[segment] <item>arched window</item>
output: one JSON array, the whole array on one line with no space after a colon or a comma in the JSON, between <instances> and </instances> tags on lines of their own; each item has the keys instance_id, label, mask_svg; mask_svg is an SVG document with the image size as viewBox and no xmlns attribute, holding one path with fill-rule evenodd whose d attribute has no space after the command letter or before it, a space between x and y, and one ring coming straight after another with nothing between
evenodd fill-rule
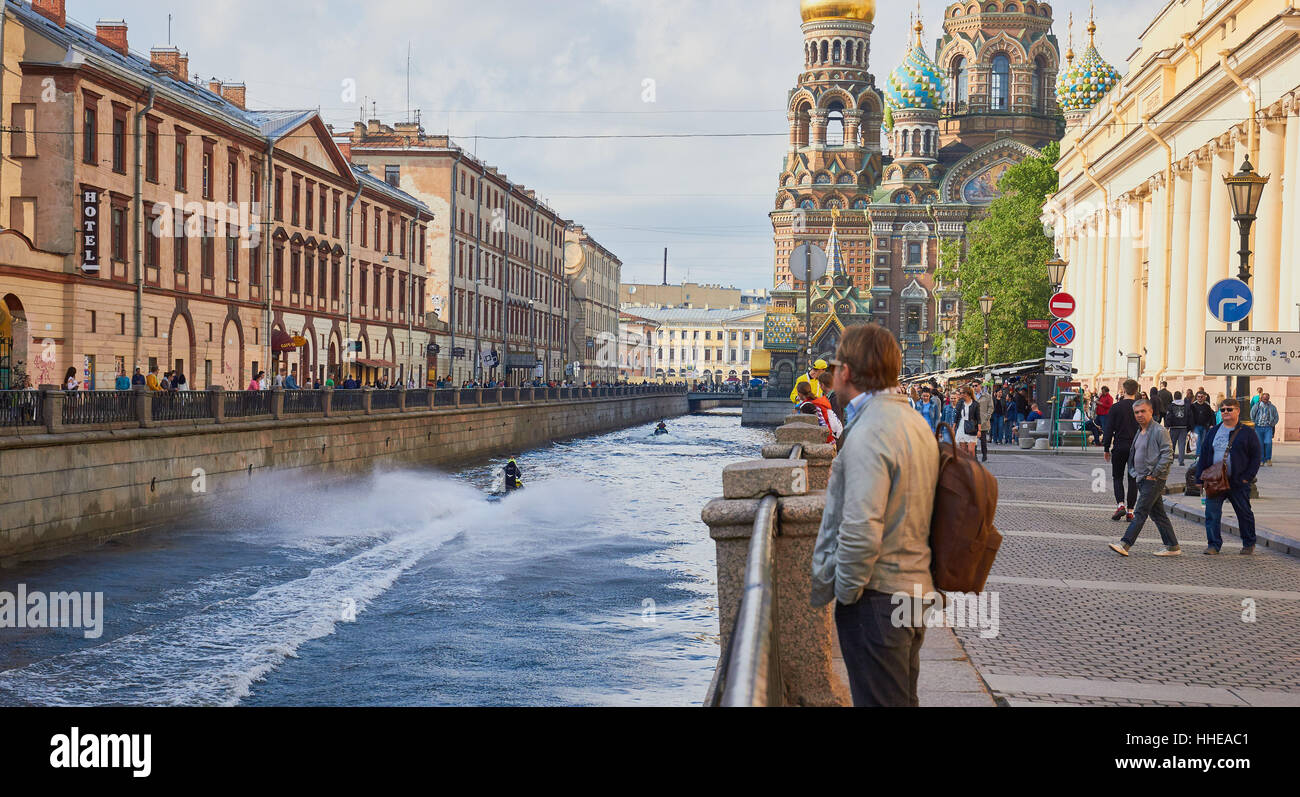
<instances>
[{"instance_id":1,"label":"arched window","mask_svg":"<svg viewBox=\"0 0 1300 797\"><path fill-rule=\"evenodd\" d=\"M1043 57L1041 55L1035 59L1035 65L1032 80L1032 94L1035 111L1042 112L1047 108L1046 81L1045 77L1046 73L1046 67Z\"/></svg>"},{"instance_id":2,"label":"arched window","mask_svg":"<svg viewBox=\"0 0 1300 797\"><path fill-rule=\"evenodd\" d=\"M845 129L843 107L840 103L836 102L830 106L827 118L826 142L827 146L843 146Z\"/></svg>"},{"instance_id":3,"label":"arched window","mask_svg":"<svg viewBox=\"0 0 1300 797\"><path fill-rule=\"evenodd\" d=\"M834 42L832 53L832 61L835 63L840 63L842 59L842 47L840 39Z\"/></svg>"},{"instance_id":4,"label":"arched window","mask_svg":"<svg viewBox=\"0 0 1300 797\"><path fill-rule=\"evenodd\" d=\"M1009 72L1009 58L1004 54L1000 53L993 58L990 85L990 109L996 111L1008 111L1009 101L1010 77Z\"/></svg>"},{"instance_id":5,"label":"arched window","mask_svg":"<svg viewBox=\"0 0 1300 797\"><path fill-rule=\"evenodd\" d=\"M921 130L914 130L912 133L912 141L911 154L914 156L920 156L922 148L921 139Z\"/></svg>"},{"instance_id":6,"label":"arched window","mask_svg":"<svg viewBox=\"0 0 1300 797\"><path fill-rule=\"evenodd\" d=\"M822 40L820 48L820 62L825 64L828 60L829 52L829 45L827 40Z\"/></svg>"},{"instance_id":7,"label":"arched window","mask_svg":"<svg viewBox=\"0 0 1300 797\"><path fill-rule=\"evenodd\" d=\"M958 56L953 60L950 72L955 90L955 101L959 104L965 104L968 100L968 73L965 58L961 56Z\"/></svg>"}]
</instances>

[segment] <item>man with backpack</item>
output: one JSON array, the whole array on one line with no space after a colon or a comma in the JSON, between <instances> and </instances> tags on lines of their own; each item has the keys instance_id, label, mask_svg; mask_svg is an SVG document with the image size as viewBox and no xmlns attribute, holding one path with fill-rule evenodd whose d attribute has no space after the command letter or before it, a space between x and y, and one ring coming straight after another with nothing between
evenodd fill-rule
<instances>
[{"instance_id":1,"label":"man with backpack","mask_svg":"<svg viewBox=\"0 0 1300 797\"><path fill-rule=\"evenodd\" d=\"M1124 396L1115 402L1110 412L1110 422L1103 440L1103 446L1106 461L1112 464L1113 487L1118 507L1111 520L1117 521L1126 520L1130 522L1134 519L1133 509L1138 500L1138 485L1136 480L1126 471L1132 443L1139 430L1133 411L1133 405L1141 388L1136 380L1128 379L1122 384ZM1127 491L1124 485L1127 479Z\"/></svg>"},{"instance_id":2,"label":"man with backpack","mask_svg":"<svg viewBox=\"0 0 1300 797\"><path fill-rule=\"evenodd\" d=\"M907 396L896 392L903 354L889 330L872 324L846 328L831 366L835 391L845 402L846 423L838 456L833 461L827 487L825 509L812 557L811 604L818 607L835 600L835 622L855 706L918 706L917 685L927 599L935 589L931 571L930 529L939 471L939 451L933 433L921 414L912 407ZM910 622L894 622L898 601L911 602Z\"/></svg>"},{"instance_id":3,"label":"man with backpack","mask_svg":"<svg viewBox=\"0 0 1300 797\"><path fill-rule=\"evenodd\" d=\"M1165 423L1171 438L1173 449L1178 458L1179 467L1184 467L1187 450L1187 443L1191 417L1190 407L1185 403L1181 391L1176 391L1166 411Z\"/></svg>"}]
</instances>

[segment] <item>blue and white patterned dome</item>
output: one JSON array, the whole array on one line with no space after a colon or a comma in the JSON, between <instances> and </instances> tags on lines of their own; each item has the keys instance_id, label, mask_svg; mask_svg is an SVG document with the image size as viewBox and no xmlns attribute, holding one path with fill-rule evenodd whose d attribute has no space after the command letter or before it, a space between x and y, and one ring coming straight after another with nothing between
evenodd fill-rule
<instances>
[{"instance_id":1,"label":"blue and white patterned dome","mask_svg":"<svg viewBox=\"0 0 1300 797\"><path fill-rule=\"evenodd\" d=\"M920 39L921 27L919 21L916 26L917 34L916 41L912 44L903 62L887 78L883 93L887 104L894 110L914 109L925 110L939 110L945 98L946 83L942 72L926 53Z\"/></svg>"},{"instance_id":2,"label":"blue and white patterned dome","mask_svg":"<svg viewBox=\"0 0 1300 797\"><path fill-rule=\"evenodd\" d=\"M1059 74L1056 91L1059 106L1065 114L1086 112L1096 105L1104 95L1119 83L1120 75L1114 67L1104 61L1094 44L1095 24L1089 24L1089 44L1082 59Z\"/></svg>"}]
</instances>

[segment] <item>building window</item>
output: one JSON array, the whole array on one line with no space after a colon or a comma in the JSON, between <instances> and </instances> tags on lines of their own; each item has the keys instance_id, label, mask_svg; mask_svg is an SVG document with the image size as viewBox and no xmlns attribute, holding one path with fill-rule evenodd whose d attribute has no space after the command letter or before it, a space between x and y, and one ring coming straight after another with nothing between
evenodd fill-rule
<instances>
[{"instance_id":1,"label":"building window","mask_svg":"<svg viewBox=\"0 0 1300 797\"><path fill-rule=\"evenodd\" d=\"M156 213L147 217L147 235L144 255L146 267L155 268L159 267L161 256L161 239L159 227L160 219Z\"/></svg>"},{"instance_id":2,"label":"building window","mask_svg":"<svg viewBox=\"0 0 1300 797\"><path fill-rule=\"evenodd\" d=\"M304 259L303 269L304 275L304 281L303 292L306 297L310 298L314 296L315 266L314 259L309 256Z\"/></svg>"},{"instance_id":3,"label":"building window","mask_svg":"<svg viewBox=\"0 0 1300 797\"><path fill-rule=\"evenodd\" d=\"M910 305L907 310L906 325L906 330L907 334L915 334L919 333L921 324L921 308L917 305Z\"/></svg>"},{"instance_id":4,"label":"building window","mask_svg":"<svg viewBox=\"0 0 1300 797\"><path fill-rule=\"evenodd\" d=\"M227 169L227 186L228 190L227 201L232 203L238 201L237 188L237 164L233 159L233 153Z\"/></svg>"},{"instance_id":5,"label":"building window","mask_svg":"<svg viewBox=\"0 0 1300 797\"><path fill-rule=\"evenodd\" d=\"M961 56L957 56L953 61L950 71L952 85L955 87L955 101L959 104L965 104L968 100L968 73L965 58Z\"/></svg>"},{"instance_id":6,"label":"building window","mask_svg":"<svg viewBox=\"0 0 1300 797\"><path fill-rule=\"evenodd\" d=\"M368 273L368 269L361 268L358 284L359 292L359 305L363 313L367 303Z\"/></svg>"},{"instance_id":7,"label":"building window","mask_svg":"<svg viewBox=\"0 0 1300 797\"><path fill-rule=\"evenodd\" d=\"M368 218L368 211L367 206L363 203L361 208L360 225L360 235L361 239L360 244L363 248L367 246L368 234L367 224Z\"/></svg>"},{"instance_id":8,"label":"building window","mask_svg":"<svg viewBox=\"0 0 1300 797\"><path fill-rule=\"evenodd\" d=\"M226 247L227 280L232 281L238 281L238 257L239 241L236 229L232 226L227 226Z\"/></svg>"},{"instance_id":9,"label":"building window","mask_svg":"<svg viewBox=\"0 0 1300 797\"><path fill-rule=\"evenodd\" d=\"M126 241L127 221L127 212L126 207L114 206L111 211L111 257L114 261L125 262L127 245Z\"/></svg>"},{"instance_id":10,"label":"building window","mask_svg":"<svg viewBox=\"0 0 1300 797\"><path fill-rule=\"evenodd\" d=\"M88 103L92 101L87 99L87 105L84 112L83 125L83 162L93 165L97 163L97 109Z\"/></svg>"},{"instance_id":11,"label":"building window","mask_svg":"<svg viewBox=\"0 0 1300 797\"><path fill-rule=\"evenodd\" d=\"M112 149L113 171L124 174L126 170L125 157L125 117L115 116L112 127Z\"/></svg>"},{"instance_id":12,"label":"building window","mask_svg":"<svg viewBox=\"0 0 1300 797\"><path fill-rule=\"evenodd\" d=\"M889 281L889 276L888 272L876 272L875 277L875 285L888 285Z\"/></svg>"},{"instance_id":13,"label":"building window","mask_svg":"<svg viewBox=\"0 0 1300 797\"><path fill-rule=\"evenodd\" d=\"M278 221L283 221L282 204L283 206L283 179L279 174L274 179L274 201L275 219Z\"/></svg>"},{"instance_id":14,"label":"building window","mask_svg":"<svg viewBox=\"0 0 1300 797\"><path fill-rule=\"evenodd\" d=\"M273 251L273 284L272 286L274 290L283 290L283 247L275 247Z\"/></svg>"},{"instance_id":15,"label":"building window","mask_svg":"<svg viewBox=\"0 0 1300 797\"><path fill-rule=\"evenodd\" d=\"M260 269L262 261L261 252L261 245L260 244L251 250L249 261L250 266L249 271L249 282L250 286L260 286L262 279Z\"/></svg>"},{"instance_id":16,"label":"building window","mask_svg":"<svg viewBox=\"0 0 1300 797\"><path fill-rule=\"evenodd\" d=\"M158 131L155 125L150 124L145 137L146 181L158 183Z\"/></svg>"},{"instance_id":17,"label":"building window","mask_svg":"<svg viewBox=\"0 0 1300 797\"><path fill-rule=\"evenodd\" d=\"M1009 66L1009 58L1004 54L999 54L993 57L990 86L990 109L997 111L1004 111L1008 109L1010 83Z\"/></svg>"},{"instance_id":18,"label":"building window","mask_svg":"<svg viewBox=\"0 0 1300 797\"><path fill-rule=\"evenodd\" d=\"M183 191L187 190L187 143L185 136L178 132L175 147L175 183L178 191Z\"/></svg>"},{"instance_id":19,"label":"building window","mask_svg":"<svg viewBox=\"0 0 1300 797\"><path fill-rule=\"evenodd\" d=\"M299 225L300 211L300 190L301 188L299 180L295 177L293 181L291 203L291 223L294 227Z\"/></svg>"},{"instance_id":20,"label":"building window","mask_svg":"<svg viewBox=\"0 0 1300 797\"><path fill-rule=\"evenodd\" d=\"M306 187L305 210L305 227L309 230L313 228L314 212L314 196L315 188L313 183L309 182Z\"/></svg>"},{"instance_id":21,"label":"building window","mask_svg":"<svg viewBox=\"0 0 1300 797\"><path fill-rule=\"evenodd\" d=\"M922 243L918 241L910 241L908 244L908 265L913 266L918 265L922 265Z\"/></svg>"},{"instance_id":22,"label":"building window","mask_svg":"<svg viewBox=\"0 0 1300 797\"><path fill-rule=\"evenodd\" d=\"M203 199L212 199L211 171L212 157L211 152L205 151L202 156L201 179L202 182L201 187Z\"/></svg>"},{"instance_id":23,"label":"building window","mask_svg":"<svg viewBox=\"0 0 1300 797\"><path fill-rule=\"evenodd\" d=\"M297 251L292 251L291 256L290 277L291 281L290 290L292 294L297 294L300 292L301 278L301 254Z\"/></svg>"},{"instance_id":24,"label":"building window","mask_svg":"<svg viewBox=\"0 0 1300 797\"><path fill-rule=\"evenodd\" d=\"M396 165L386 165L384 180L391 186L396 187L400 187L400 166Z\"/></svg>"},{"instance_id":25,"label":"building window","mask_svg":"<svg viewBox=\"0 0 1300 797\"><path fill-rule=\"evenodd\" d=\"M215 231L212 219L204 218L203 223L204 228L201 243L201 276L205 278L214 278L215 245Z\"/></svg>"},{"instance_id":26,"label":"building window","mask_svg":"<svg viewBox=\"0 0 1300 797\"><path fill-rule=\"evenodd\" d=\"M176 272L182 274L186 273L188 268L188 244L186 219L182 211L174 211L174 235L173 239L174 251L174 267Z\"/></svg>"},{"instance_id":27,"label":"building window","mask_svg":"<svg viewBox=\"0 0 1300 797\"><path fill-rule=\"evenodd\" d=\"M333 206L332 219L333 235L336 239L340 237L340 225L341 221L340 216L340 202L339 198L336 194L333 199Z\"/></svg>"},{"instance_id":28,"label":"building window","mask_svg":"<svg viewBox=\"0 0 1300 797\"><path fill-rule=\"evenodd\" d=\"M319 231L323 236L326 232L327 216L327 190L323 184L320 188L319 205Z\"/></svg>"}]
</instances>

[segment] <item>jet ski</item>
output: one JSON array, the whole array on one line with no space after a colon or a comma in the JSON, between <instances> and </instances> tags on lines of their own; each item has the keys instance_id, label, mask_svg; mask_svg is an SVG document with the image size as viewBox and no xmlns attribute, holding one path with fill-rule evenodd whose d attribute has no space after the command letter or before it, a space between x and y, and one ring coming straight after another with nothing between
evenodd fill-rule
<instances>
[{"instance_id":1,"label":"jet ski","mask_svg":"<svg viewBox=\"0 0 1300 797\"><path fill-rule=\"evenodd\" d=\"M665 423L661 421L655 429L652 434L655 436L665 435L669 434L669 430L667 428Z\"/></svg>"}]
</instances>

